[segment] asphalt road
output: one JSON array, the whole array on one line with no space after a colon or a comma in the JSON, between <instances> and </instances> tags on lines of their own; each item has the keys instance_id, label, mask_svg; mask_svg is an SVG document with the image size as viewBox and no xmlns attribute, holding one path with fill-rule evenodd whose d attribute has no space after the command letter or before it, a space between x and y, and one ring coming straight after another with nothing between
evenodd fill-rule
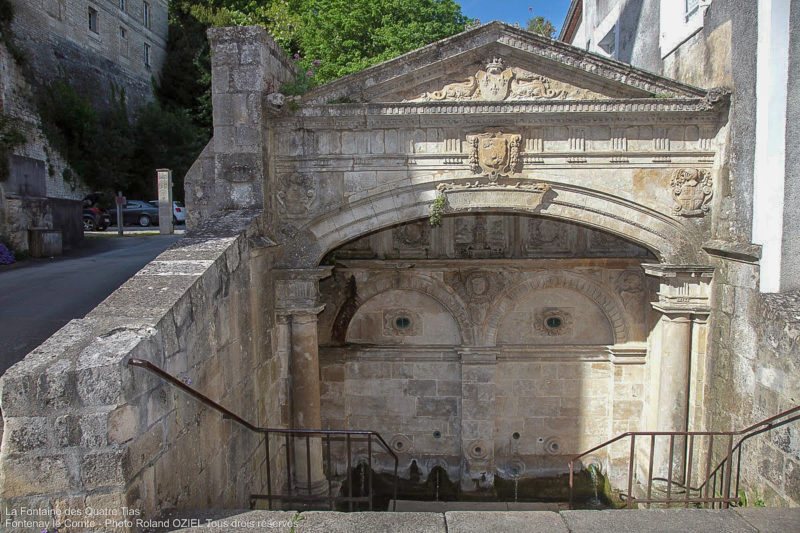
<instances>
[{"instance_id":1,"label":"asphalt road","mask_svg":"<svg viewBox=\"0 0 800 533\"><path fill-rule=\"evenodd\" d=\"M70 320L82 317L145 265L178 239L180 235L169 236L151 235L147 236L117 238L113 237L87 238L84 246L60 258L26 261L6 267L0 265L0 374L45 340Z\"/></svg>"}]
</instances>

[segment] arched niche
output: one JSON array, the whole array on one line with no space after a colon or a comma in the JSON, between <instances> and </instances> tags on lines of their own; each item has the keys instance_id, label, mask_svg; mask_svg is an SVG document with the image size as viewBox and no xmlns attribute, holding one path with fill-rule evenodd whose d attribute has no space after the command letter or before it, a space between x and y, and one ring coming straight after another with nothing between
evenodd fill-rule
<instances>
[{"instance_id":1,"label":"arched niche","mask_svg":"<svg viewBox=\"0 0 800 533\"><path fill-rule=\"evenodd\" d=\"M568 288L548 287L523 293L513 301L500 321L496 339L497 345L614 345L614 330L602 308L586 295Z\"/></svg>"},{"instance_id":2,"label":"arched niche","mask_svg":"<svg viewBox=\"0 0 800 533\"><path fill-rule=\"evenodd\" d=\"M359 307L349 324L346 336L346 343L353 344L388 345L396 344L405 345L438 345L455 346L461 343L458 324L450 312L437 300L420 291L400 289L389 289L372 297Z\"/></svg>"}]
</instances>

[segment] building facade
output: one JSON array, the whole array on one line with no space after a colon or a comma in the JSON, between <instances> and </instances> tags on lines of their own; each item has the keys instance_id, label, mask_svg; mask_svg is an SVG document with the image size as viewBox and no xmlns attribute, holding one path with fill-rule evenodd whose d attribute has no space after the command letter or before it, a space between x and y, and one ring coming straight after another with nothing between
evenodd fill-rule
<instances>
[{"instance_id":1,"label":"building facade","mask_svg":"<svg viewBox=\"0 0 800 533\"><path fill-rule=\"evenodd\" d=\"M168 33L168 3L163 0L109 0L87 1L57 0L33 1L29 0L12 0L15 10L13 29L18 43L25 51L37 80L49 80L65 74L81 93L88 96L97 105L109 104L112 85L125 90L130 108L134 109L153 99L153 80L157 81L165 58Z\"/></svg>"}]
</instances>

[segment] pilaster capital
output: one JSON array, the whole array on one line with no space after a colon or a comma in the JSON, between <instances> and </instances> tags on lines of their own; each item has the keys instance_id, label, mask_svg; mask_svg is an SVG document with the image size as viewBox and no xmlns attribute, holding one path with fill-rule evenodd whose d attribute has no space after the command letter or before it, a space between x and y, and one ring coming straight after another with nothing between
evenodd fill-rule
<instances>
[{"instance_id":1,"label":"pilaster capital","mask_svg":"<svg viewBox=\"0 0 800 533\"><path fill-rule=\"evenodd\" d=\"M324 307L319 305L319 280L329 276L332 271L332 266L306 269L286 269L273 271L274 277L274 285L275 307L278 314L295 316L304 315L317 315Z\"/></svg>"},{"instance_id":2,"label":"pilaster capital","mask_svg":"<svg viewBox=\"0 0 800 533\"><path fill-rule=\"evenodd\" d=\"M642 267L647 275L659 278L660 282L658 293L658 301L651 303L654 309L678 320L681 315L694 314L710 314L710 285L713 277L714 267L705 265L683 265L643 264Z\"/></svg>"}]
</instances>

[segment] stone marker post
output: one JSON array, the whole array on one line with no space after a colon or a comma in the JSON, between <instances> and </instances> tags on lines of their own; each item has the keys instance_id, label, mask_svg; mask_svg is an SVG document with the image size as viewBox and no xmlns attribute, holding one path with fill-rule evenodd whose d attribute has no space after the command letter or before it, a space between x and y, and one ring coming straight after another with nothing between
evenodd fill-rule
<instances>
[{"instance_id":1,"label":"stone marker post","mask_svg":"<svg viewBox=\"0 0 800 533\"><path fill-rule=\"evenodd\" d=\"M172 171L169 169L157 169L158 185L158 195L159 225L161 235L174 234L173 220Z\"/></svg>"}]
</instances>

